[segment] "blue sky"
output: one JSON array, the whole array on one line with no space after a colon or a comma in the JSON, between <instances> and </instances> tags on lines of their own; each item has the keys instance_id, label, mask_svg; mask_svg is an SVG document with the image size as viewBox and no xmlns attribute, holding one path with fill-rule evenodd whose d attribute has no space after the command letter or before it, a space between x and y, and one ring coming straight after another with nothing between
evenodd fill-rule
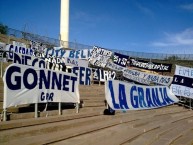
<instances>
[{"instance_id":1,"label":"blue sky","mask_svg":"<svg viewBox=\"0 0 193 145\"><path fill-rule=\"evenodd\" d=\"M175 54L173 53L189 54L189 53L193 54L193 0L70 0L70 41L92 46L95 45L111 49L123 50L139 52L166 53ZM11 28L22 30L53 38L58 38L59 34L60 10L60 0L0 0L0 22Z\"/></svg>"}]
</instances>

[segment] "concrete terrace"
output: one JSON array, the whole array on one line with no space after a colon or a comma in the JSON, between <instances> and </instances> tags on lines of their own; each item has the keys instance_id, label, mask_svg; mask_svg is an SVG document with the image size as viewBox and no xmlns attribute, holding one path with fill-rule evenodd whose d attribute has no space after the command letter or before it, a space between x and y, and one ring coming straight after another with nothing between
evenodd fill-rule
<instances>
[{"instance_id":1,"label":"concrete terrace","mask_svg":"<svg viewBox=\"0 0 193 145\"><path fill-rule=\"evenodd\" d=\"M77 114L74 108L63 109L62 115L58 115L58 110L40 111L40 118L34 118L34 112L18 113L10 113L10 121L0 122L0 143L3 145L19 145L23 144L28 145L46 144L65 145L138 145L193 145L193 111L183 107L184 106L173 105L166 107L157 109L136 111L131 111L123 112L117 111L114 116L103 115L103 111L105 107L104 101L105 97L104 85L100 86L95 84L90 86L80 86L80 96L83 101L83 106Z\"/></svg>"}]
</instances>

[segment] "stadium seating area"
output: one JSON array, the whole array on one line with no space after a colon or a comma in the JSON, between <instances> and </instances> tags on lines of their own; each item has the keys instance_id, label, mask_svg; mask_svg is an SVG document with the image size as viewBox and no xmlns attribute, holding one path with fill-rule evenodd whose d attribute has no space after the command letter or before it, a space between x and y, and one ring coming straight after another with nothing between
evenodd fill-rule
<instances>
[{"instance_id":1,"label":"stadium seating area","mask_svg":"<svg viewBox=\"0 0 193 145\"><path fill-rule=\"evenodd\" d=\"M11 144L18 145L22 144L29 145L45 144L64 145L193 145L193 112L191 108L192 104L191 105L188 99L181 99L182 104L175 104L165 107L155 109L134 111L136 110L126 111L116 111L115 115L104 115L103 112L106 108L105 99L105 90L104 83L94 82L90 85L79 85L80 98L81 102L78 107L80 107L77 113L75 104L66 103L62 103L62 112L59 116L58 103L43 103L38 106L38 118L34 118L35 114L33 104L13 106L7 109L7 121L3 121L3 104L4 86L3 79L0 77L0 109L1 113L0 132L0 144L5 145ZM9 43L12 41L24 42L24 40L18 39L13 37L8 39L9 36L5 36L1 34L0 37L0 42ZM193 62L189 61L178 62L182 64L186 64L186 66L191 66ZM2 63L3 72L10 63ZM172 73L175 71L172 67ZM171 63L175 63L175 59L174 61Z\"/></svg>"}]
</instances>

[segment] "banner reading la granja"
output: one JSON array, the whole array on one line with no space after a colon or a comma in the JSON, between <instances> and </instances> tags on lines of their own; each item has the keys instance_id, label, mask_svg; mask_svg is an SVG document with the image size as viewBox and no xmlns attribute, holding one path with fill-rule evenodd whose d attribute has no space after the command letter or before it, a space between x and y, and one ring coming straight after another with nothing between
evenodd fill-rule
<instances>
[{"instance_id":1,"label":"banner reading la granja","mask_svg":"<svg viewBox=\"0 0 193 145\"><path fill-rule=\"evenodd\" d=\"M179 101L177 97L172 93L171 92L167 86L146 86L131 84L128 83L115 80L108 80L105 84L105 95L107 102L112 109L117 110L137 110L150 109L162 107L169 105L170 105Z\"/></svg>"},{"instance_id":2,"label":"banner reading la granja","mask_svg":"<svg viewBox=\"0 0 193 145\"><path fill-rule=\"evenodd\" d=\"M56 71L39 68L35 68L31 66L27 66L18 64L11 64L11 65L7 67L3 78L4 84L4 101L3 108L5 108L21 104L37 103L52 102L66 102L77 103L79 102L79 98L78 79L75 75L63 72L56 72Z\"/></svg>"}]
</instances>

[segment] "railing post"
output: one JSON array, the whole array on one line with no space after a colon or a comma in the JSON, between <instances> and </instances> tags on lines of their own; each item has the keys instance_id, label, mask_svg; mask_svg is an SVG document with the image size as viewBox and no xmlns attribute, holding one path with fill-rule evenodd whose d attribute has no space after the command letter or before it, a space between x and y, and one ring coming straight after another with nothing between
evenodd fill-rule
<instances>
[{"instance_id":1,"label":"railing post","mask_svg":"<svg viewBox=\"0 0 193 145\"><path fill-rule=\"evenodd\" d=\"M3 121L7 121L7 114L6 109L7 108L3 109Z\"/></svg>"},{"instance_id":2,"label":"railing post","mask_svg":"<svg viewBox=\"0 0 193 145\"><path fill-rule=\"evenodd\" d=\"M62 115L61 106L61 101L60 103L59 101L58 106L59 115Z\"/></svg>"},{"instance_id":3,"label":"railing post","mask_svg":"<svg viewBox=\"0 0 193 145\"><path fill-rule=\"evenodd\" d=\"M76 113L79 113L79 103L76 103Z\"/></svg>"},{"instance_id":4,"label":"railing post","mask_svg":"<svg viewBox=\"0 0 193 145\"><path fill-rule=\"evenodd\" d=\"M38 118L38 103L35 103L35 118Z\"/></svg>"},{"instance_id":5,"label":"railing post","mask_svg":"<svg viewBox=\"0 0 193 145\"><path fill-rule=\"evenodd\" d=\"M5 51L2 53L1 60L1 79L3 76L3 58Z\"/></svg>"}]
</instances>

